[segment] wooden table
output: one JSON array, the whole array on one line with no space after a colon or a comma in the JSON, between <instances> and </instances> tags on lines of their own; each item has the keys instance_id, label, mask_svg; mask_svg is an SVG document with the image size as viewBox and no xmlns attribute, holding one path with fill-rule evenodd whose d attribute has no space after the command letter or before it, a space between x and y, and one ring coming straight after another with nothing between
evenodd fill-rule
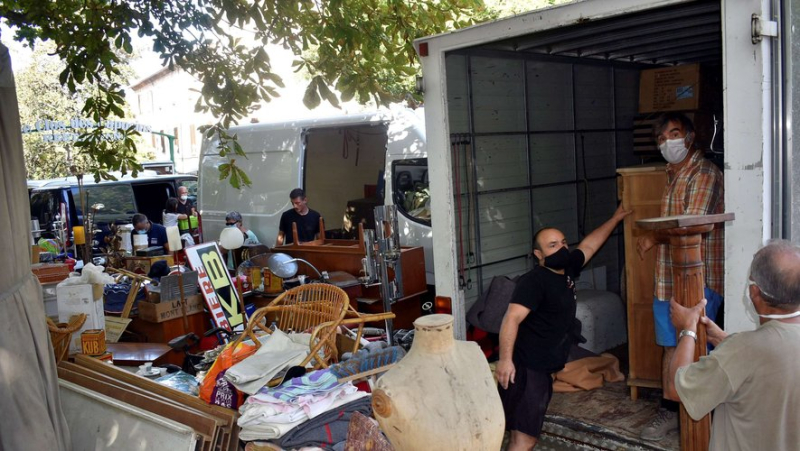
<instances>
[{"instance_id":1,"label":"wooden table","mask_svg":"<svg viewBox=\"0 0 800 451\"><path fill-rule=\"evenodd\" d=\"M170 356L172 349L165 343L124 343L107 343L107 350L112 352L115 365L122 366L138 366L151 361L155 365L170 363Z\"/></svg>"}]
</instances>

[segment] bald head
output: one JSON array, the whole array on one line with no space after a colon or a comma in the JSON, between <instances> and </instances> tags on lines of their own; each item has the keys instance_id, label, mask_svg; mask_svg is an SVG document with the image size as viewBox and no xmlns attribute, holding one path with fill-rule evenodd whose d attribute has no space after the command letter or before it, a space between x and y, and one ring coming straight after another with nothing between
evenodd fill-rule
<instances>
[{"instance_id":1,"label":"bald head","mask_svg":"<svg viewBox=\"0 0 800 451\"><path fill-rule=\"evenodd\" d=\"M800 248L787 240L775 240L770 242L756 253L751 264L750 276L761 290L761 294L767 304L780 309L792 309L800 305Z\"/></svg>"},{"instance_id":2,"label":"bald head","mask_svg":"<svg viewBox=\"0 0 800 451\"><path fill-rule=\"evenodd\" d=\"M551 227L547 227L539 230L534 236L534 254L541 265L544 258L555 253L562 247L566 247L567 243L565 235L560 230Z\"/></svg>"}]
</instances>

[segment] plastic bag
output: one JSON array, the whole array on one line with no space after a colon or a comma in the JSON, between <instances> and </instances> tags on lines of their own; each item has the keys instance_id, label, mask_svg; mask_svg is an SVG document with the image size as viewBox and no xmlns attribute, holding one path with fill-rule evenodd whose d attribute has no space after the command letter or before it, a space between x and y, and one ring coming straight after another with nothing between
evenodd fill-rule
<instances>
[{"instance_id":1,"label":"plastic bag","mask_svg":"<svg viewBox=\"0 0 800 451\"><path fill-rule=\"evenodd\" d=\"M232 366L248 357L256 352L257 348L253 345L241 343L234 348L234 344L231 343L221 352L214 363L208 371L200 386L200 398L209 403L233 409L238 409L244 401L244 394L223 377L225 372Z\"/></svg>"},{"instance_id":2,"label":"plastic bag","mask_svg":"<svg viewBox=\"0 0 800 451\"><path fill-rule=\"evenodd\" d=\"M156 379L155 381L161 384L188 394L195 396L197 396L199 389L199 384L196 378L192 375L183 371L177 371L177 372L165 375Z\"/></svg>"}]
</instances>

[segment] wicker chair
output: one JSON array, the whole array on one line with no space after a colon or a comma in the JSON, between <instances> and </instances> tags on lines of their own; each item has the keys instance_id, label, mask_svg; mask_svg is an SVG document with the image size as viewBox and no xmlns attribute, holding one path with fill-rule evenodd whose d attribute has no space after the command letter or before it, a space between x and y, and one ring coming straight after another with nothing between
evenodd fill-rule
<instances>
[{"instance_id":1,"label":"wicker chair","mask_svg":"<svg viewBox=\"0 0 800 451\"><path fill-rule=\"evenodd\" d=\"M336 330L347 312L349 305L348 295L340 288L333 285L316 283L299 286L286 291L265 307L258 309L250 319L246 330L237 340L236 345L248 336L258 348L262 345L255 335L258 329L268 334L272 332L267 321L274 313L277 326L281 331L311 332L310 353L299 366L305 366L313 360L313 368L328 368L330 361L337 361Z\"/></svg>"}]
</instances>

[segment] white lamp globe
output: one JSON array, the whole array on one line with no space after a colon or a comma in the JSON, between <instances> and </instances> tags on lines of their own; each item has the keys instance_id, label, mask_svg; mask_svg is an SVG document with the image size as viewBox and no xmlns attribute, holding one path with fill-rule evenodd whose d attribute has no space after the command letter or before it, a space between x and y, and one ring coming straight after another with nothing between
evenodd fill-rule
<instances>
[{"instance_id":1,"label":"white lamp globe","mask_svg":"<svg viewBox=\"0 0 800 451\"><path fill-rule=\"evenodd\" d=\"M237 249L241 247L244 242L244 237L242 232L238 228L232 227L227 227L222 230L220 237L220 245L224 248L230 250Z\"/></svg>"}]
</instances>

